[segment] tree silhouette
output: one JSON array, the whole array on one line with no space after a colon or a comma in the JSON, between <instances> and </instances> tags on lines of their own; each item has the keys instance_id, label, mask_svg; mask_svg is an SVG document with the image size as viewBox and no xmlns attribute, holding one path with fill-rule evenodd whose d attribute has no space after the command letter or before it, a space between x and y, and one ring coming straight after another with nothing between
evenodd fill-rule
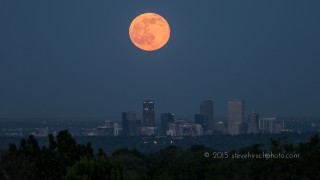
<instances>
[{"instance_id":1,"label":"tree silhouette","mask_svg":"<svg viewBox=\"0 0 320 180\"><path fill-rule=\"evenodd\" d=\"M14 144L9 144L8 151L0 156L0 179L29 180L57 180L64 179L68 180L77 179L86 179L90 180L107 179L117 180L122 179L135 179L174 180L179 179L186 180L202 179L200 180L214 179L320 179L320 171L317 170L320 166L320 139L318 133L310 138L309 142L297 144L290 144L286 143L286 139L270 139L270 147L266 148L259 144L255 144L243 148L238 151L228 151L228 158L213 158L212 155L208 158L204 157L204 152L220 153L202 145L194 145L187 149L175 146L170 146L154 153L144 154L135 149L131 149L124 148L117 150L109 156L100 148L95 156L91 143L81 144L77 144L75 140L69 132L65 130L58 133L55 138L51 133L48 137L48 146L39 147L38 141L31 135L26 139L22 138L18 146ZM243 155L248 153L255 154L272 153L276 154L279 153L285 154L298 155L301 157L295 158L232 158L232 155L237 154Z\"/></svg>"}]
</instances>

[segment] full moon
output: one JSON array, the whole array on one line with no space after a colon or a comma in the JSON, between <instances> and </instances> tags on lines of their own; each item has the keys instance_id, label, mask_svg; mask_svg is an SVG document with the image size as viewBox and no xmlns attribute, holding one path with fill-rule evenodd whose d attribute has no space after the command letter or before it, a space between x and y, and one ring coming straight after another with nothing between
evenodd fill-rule
<instances>
[{"instance_id":1,"label":"full moon","mask_svg":"<svg viewBox=\"0 0 320 180\"><path fill-rule=\"evenodd\" d=\"M157 50L163 47L168 41L170 37L170 27L167 21L161 16L155 13L145 13L136 17L132 22L129 29L129 35L132 42L135 46L143 50L148 51L152 51Z\"/></svg>"}]
</instances>

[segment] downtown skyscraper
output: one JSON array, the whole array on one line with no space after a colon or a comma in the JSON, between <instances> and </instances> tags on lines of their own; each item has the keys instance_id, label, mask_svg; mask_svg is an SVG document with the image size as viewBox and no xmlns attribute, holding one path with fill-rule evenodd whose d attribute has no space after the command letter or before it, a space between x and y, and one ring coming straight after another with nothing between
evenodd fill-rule
<instances>
[{"instance_id":1,"label":"downtown skyscraper","mask_svg":"<svg viewBox=\"0 0 320 180\"><path fill-rule=\"evenodd\" d=\"M169 129L169 125L170 123L174 123L175 122L174 115L173 113L162 113L161 116L161 135L165 136L166 134L167 136L167 132Z\"/></svg>"},{"instance_id":2,"label":"downtown skyscraper","mask_svg":"<svg viewBox=\"0 0 320 180\"><path fill-rule=\"evenodd\" d=\"M143 103L143 126L146 127L156 127L155 118L154 104L154 100L145 100Z\"/></svg>"},{"instance_id":3,"label":"downtown skyscraper","mask_svg":"<svg viewBox=\"0 0 320 180\"><path fill-rule=\"evenodd\" d=\"M194 123L197 124L201 125L204 131L208 130L207 129L207 119L204 114L195 114L194 117Z\"/></svg>"},{"instance_id":4,"label":"downtown skyscraper","mask_svg":"<svg viewBox=\"0 0 320 180\"><path fill-rule=\"evenodd\" d=\"M207 100L203 101L200 105L200 114L203 114L205 119L205 127L202 128L206 131L213 131L214 127L214 117L213 119L214 113L214 104L212 100Z\"/></svg>"},{"instance_id":5,"label":"downtown skyscraper","mask_svg":"<svg viewBox=\"0 0 320 180\"><path fill-rule=\"evenodd\" d=\"M232 99L228 101L228 133L232 135L236 135L240 134L241 130L240 131L241 126L244 122L244 101L240 99Z\"/></svg>"},{"instance_id":6,"label":"downtown skyscraper","mask_svg":"<svg viewBox=\"0 0 320 180\"><path fill-rule=\"evenodd\" d=\"M254 112L250 113L248 115L248 132L246 133L251 134L255 134L259 133L259 114Z\"/></svg>"},{"instance_id":7,"label":"downtown skyscraper","mask_svg":"<svg viewBox=\"0 0 320 180\"><path fill-rule=\"evenodd\" d=\"M133 136L137 135L137 125L136 112L134 111L130 111L128 112L123 112L122 114L122 118L123 134L125 136Z\"/></svg>"}]
</instances>

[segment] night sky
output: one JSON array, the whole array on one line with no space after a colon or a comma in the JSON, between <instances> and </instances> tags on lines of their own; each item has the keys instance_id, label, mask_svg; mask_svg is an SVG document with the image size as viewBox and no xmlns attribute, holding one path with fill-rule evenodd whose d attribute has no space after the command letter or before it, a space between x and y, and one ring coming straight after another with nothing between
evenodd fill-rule
<instances>
[{"instance_id":1,"label":"night sky","mask_svg":"<svg viewBox=\"0 0 320 180\"><path fill-rule=\"evenodd\" d=\"M28 1L19 0L15 1L3 0L0 4L0 117L120 117L122 111L136 110L140 118L142 115L142 101L146 99L155 99L157 120L162 112L173 112L178 117L190 117L199 112L199 104L206 99L212 99L215 103L215 116L227 117L227 101L231 98L240 98L245 100L247 114L254 108L262 116L320 116L320 0L303 1L299 0L269 0L265 1L249 0L216 1L212 0L185 0L181 1L163 0L103 0L90 1L86 0ZM171 29L171 36L167 45L155 52L146 52L136 48L131 42L127 31L131 22L136 16L147 12L154 12L160 14L169 22Z\"/></svg>"}]
</instances>

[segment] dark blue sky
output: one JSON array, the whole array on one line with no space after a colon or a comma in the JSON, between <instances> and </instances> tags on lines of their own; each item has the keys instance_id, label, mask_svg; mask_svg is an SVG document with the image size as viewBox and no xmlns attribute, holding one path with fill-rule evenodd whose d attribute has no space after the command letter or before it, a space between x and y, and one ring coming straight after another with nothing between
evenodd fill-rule
<instances>
[{"instance_id":1,"label":"dark blue sky","mask_svg":"<svg viewBox=\"0 0 320 180\"><path fill-rule=\"evenodd\" d=\"M147 0L103 0L92 1L82 0L66 1L62 0L54 1L24 1L0 1L0 117L120 117L121 111L136 110L141 118L142 104L143 99L155 99L157 118L161 112L174 112L179 117L185 116L190 117L199 111L199 105L203 99L214 99L216 116L226 116L228 98L241 98L245 100L247 113L253 108L263 116L320 116L320 0L303 1L293 0L270 0L266 1L246 0L215 1L211 0L186 0L182 1L162 0L153 1ZM135 47L129 39L128 30L131 21L138 15L147 12L156 12L166 18L171 27L171 38L165 47L155 52L144 52Z\"/></svg>"}]
</instances>

